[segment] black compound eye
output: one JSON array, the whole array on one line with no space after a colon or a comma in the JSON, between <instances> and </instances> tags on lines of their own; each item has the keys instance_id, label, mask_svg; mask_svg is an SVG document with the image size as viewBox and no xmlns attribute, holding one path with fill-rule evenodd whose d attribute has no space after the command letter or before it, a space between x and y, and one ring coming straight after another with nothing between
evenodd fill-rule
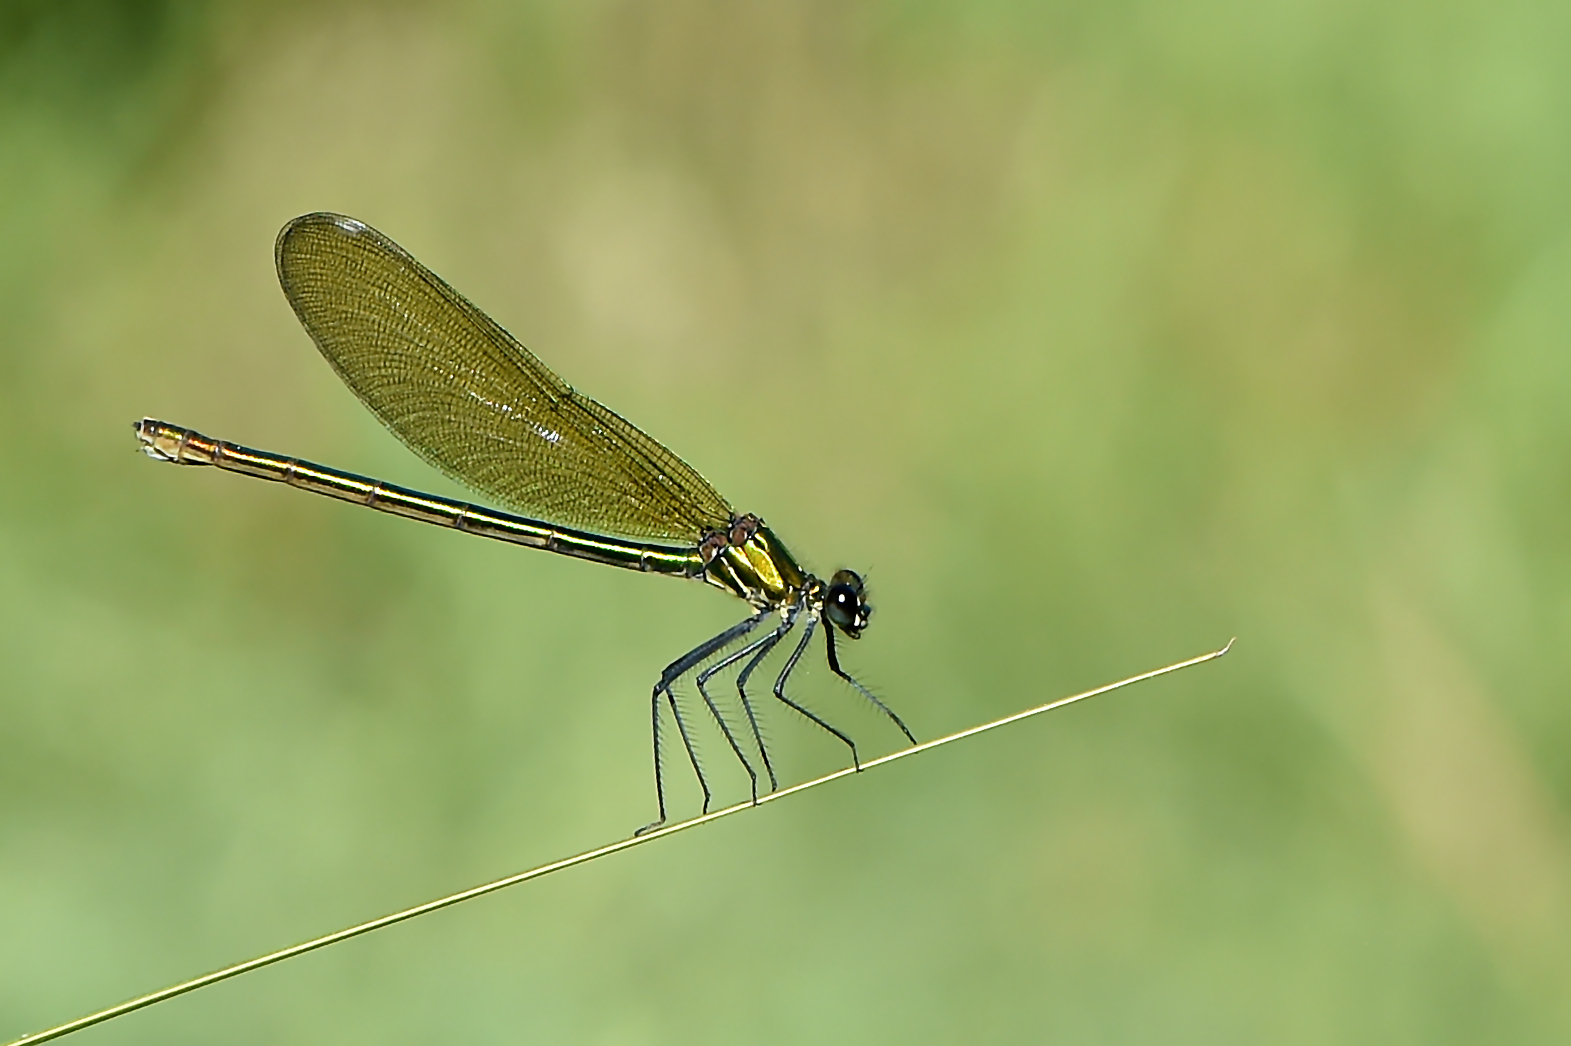
<instances>
[{"instance_id":1,"label":"black compound eye","mask_svg":"<svg viewBox=\"0 0 1571 1046\"><path fill-rule=\"evenodd\" d=\"M861 578L849 571L841 571L836 573L825 595L824 613L831 623L851 638L857 638L871 616L871 607L864 602Z\"/></svg>"}]
</instances>

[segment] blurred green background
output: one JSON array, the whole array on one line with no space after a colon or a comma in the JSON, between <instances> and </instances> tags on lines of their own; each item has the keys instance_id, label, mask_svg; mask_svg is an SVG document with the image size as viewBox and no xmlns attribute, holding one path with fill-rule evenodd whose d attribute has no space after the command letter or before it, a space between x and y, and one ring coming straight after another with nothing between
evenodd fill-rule
<instances>
[{"instance_id":1,"label":"blurred green background","mask_svg":"<svg viewBox=\"0 0 1571 1046\"><path fill-rule=\"evenodd\" d=\"M763 514L812 570L865 569L879 613L847 660L926 738L1240 639L1228 659L274 968L81 1034L79 1043L1564 1042L1571 1037L1571 530L1571 8L1557 2L1217 3L201 3L194 0L36 0L0 5L0 921L0 1040L254 954L619 837L652 816L646 695L660 666L743 611L712 590L512 549L217 473L156 466L135 453L130 423L147 413L255 446L452 494L342 389L294 321L272 275L272 237L296 213L338 209L378 226L473 299L575 384L674 447L741 508ZM846 695L813 656L799 692L883 752L899 739ZM790 779L833 767L841 753L795 720L769 720ZM728 800L742 793L717 736L704 747Z\"/></svg>"}]
</instances>

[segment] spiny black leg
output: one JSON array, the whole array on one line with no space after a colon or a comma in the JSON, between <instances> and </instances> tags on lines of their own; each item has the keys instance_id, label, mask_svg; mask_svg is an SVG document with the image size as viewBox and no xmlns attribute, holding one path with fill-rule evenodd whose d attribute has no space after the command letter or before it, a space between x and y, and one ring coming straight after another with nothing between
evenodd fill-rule
<instances>
[{"instance_id":1,"label":"spiny black leg","mask_svg":"<svg viewBox=\"0 0 1571 1046\"><path fill-rule=\"evenodd\" d=\"M746 690L747 681L758 666L795 624L796 615L793 611L773 633L753 645L761 648L738 675L736 683L741 701L753 728L755 738L771 781L771 790L778 790L778 780L760 730L754 709Z\"/></svg>"},{"instance_id":2,"label":"spiny black leg","mask_svg":"<svg viewBox=\"0 0 1571 1046\"><path fill-rule=\"evenodd\" d=\"M751 796L754 804L758 803L758 779L755 771L708 692L705 685L709 672L704 672L696 676L696 683L702 698L732 749L751 779Z\"/></svg>"},{"instance_id":3,"label":"spiny black leg","mask_svg":"<svg viewBox=\"0 0 1571 1046\"><path fill-rule=\"evenodd\" d=\"M711 792L703 773L690 736L673 693L668 688L666 696L676 722L679 733L703 793L702 813L707 814L711 803Z\"/></svg>"},{"instance_id":4,"label":"spiny black leg","mask_svg":"<svg viewBox=\"0 0 1571 1046\"><path fill-rule=\"evenodd\" d=\"M664 824L667 818L663 787L660 738L660 702L662 694L661 688L657 685L653 692L652 705L652 730L655 778L659 816L657 820L635 831L635 836L643 834Z\"/></svg>"},{"instance_id":5,"label":"spiny black leg","mask_svg":"<svg viewBox=\"0 0 1571 1046\"><path fill-rule=\"evenodd\" d=\"M690 757L706 796L706 813L709 792L698 765L670 689L680 678L712 654L752 631L764 618L766 611L761 611L706 641L676 660L666 667L652 692L652 729L657 800L660 816L658 820L638 830L634 835L640 835L664 824L667 817L661 763L660 703L662 694L669 698Z\"/></svg>"},{"instance_id":6,"label":"spiny black leg","mask_svg":"<svg viewBox=\"0 0 1571 1046\"><path fill-rule=\"evenodd\" d=\"M713 713L719 718L719 714L707 690L707 683L714 675L762 647L766 654L789 625L784 623L772 633L750 643L700 672L696 676L697 686ZM742 702L755 738L770 776L772 790L779 787L760 733L755 713L744 691L742 695ZM753 802L757 802L757 778L749 761L738 750L738 754L753 780Z\"/></svg>"},{"instance_id":7,"label":"spiny black leg","mask_svg":"<svg viewBox=\"0 0 1571 1046\"><path fill-rule=\"evenodd\" d=\"M773 692L777 698L844 742L851 751L854 766L860 771L860 764L855 743L849 736L803 706L796 703L786 696L784 690L785 683L797 664L806 648L817 625L817 618L809 616L803 631L803 635L777 678Z\"/></svg>"},{"instance_id":8,"label":"spiny black leg","mask_svg":"<svg viewBox=\"0 0 1571 1046\"><path fill-rule=\"evenodd\" d=\"M833 626L826 626L825 635L828 663L834 673L857 689L860 693L896 724L914 746L918 743L912 733L894 712L857 680L842 670L837 658Z\"/></svg>"}]
</instances>

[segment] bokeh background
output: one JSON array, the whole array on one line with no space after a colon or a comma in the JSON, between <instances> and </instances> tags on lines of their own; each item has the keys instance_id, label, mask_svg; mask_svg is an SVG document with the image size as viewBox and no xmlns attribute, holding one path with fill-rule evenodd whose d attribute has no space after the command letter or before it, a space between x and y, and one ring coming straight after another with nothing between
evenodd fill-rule
<instances>
[{"instance_id":1,"label":"bokeh background","mask_svg":"<svg viewBox=\"0 0 1571 1046\"><path fill-rule=\"evenodd\" d=\"M380 227L496 317L575 384L671 444L742 508L762 513L814 570L865 569L879 613L847 658L926 738L1240 639L1227 659L222 985L79 1035L79 1043L1564 1042L1571 1036L1571 212L1571 8L1553 2L1007 3L201 3L194 0L27 0L0 5L0 1040L352 922L618 838L652 816L646 694L658 667L742 611L712 590L512 549L218 473L156 466L135 453L130 423L147 413L245 443L452 494L342 389L293 320L272 275L272 237L293 214L338 209ZM837 686L815 654L798 692L882 752L899 739ZM778 713L769 722L790 779L833 767L837 746ZM728 800L742 784L713 734L703 745Z\"/></svg>"}]
</instances>

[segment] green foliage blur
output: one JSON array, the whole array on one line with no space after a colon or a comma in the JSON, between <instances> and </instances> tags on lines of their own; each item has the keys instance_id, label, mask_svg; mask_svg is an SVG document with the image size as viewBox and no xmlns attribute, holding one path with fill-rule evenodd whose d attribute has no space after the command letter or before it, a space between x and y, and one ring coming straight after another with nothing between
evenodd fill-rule
<instances>
[{"instance_id":1,"label":"green foliage blur","mask_svg":"<svg viewBox=\"0 0 1571 1046\"><path fill-rule=\"evenodd\" d=\"M295 322L272 276L272 237L296 213L336 209L378 226L498 319L570 381L669 443L741 509L761 513L812 569L866 572L878 614L843 657L926 738L1239 640L1229 658L240 979L80 1034L79 1043L1555 1043L1571 1035L1571 6L1540 0L1337 3L502 3L30 0L0 4L0 1041L273 948L614 839L652 818L647 695L660 666L744 612L715 591L487 543L213 471L157 466L136 453L130 423L148 414L243 443L453 495L341 387ZM798 692L880 753L900 738L843 690L814 654ZM791 780L837 765L836 744L772 709L769 729ZM712 731L702 748L728 802L743 781Z\"/></svg>"}]
</instances>

